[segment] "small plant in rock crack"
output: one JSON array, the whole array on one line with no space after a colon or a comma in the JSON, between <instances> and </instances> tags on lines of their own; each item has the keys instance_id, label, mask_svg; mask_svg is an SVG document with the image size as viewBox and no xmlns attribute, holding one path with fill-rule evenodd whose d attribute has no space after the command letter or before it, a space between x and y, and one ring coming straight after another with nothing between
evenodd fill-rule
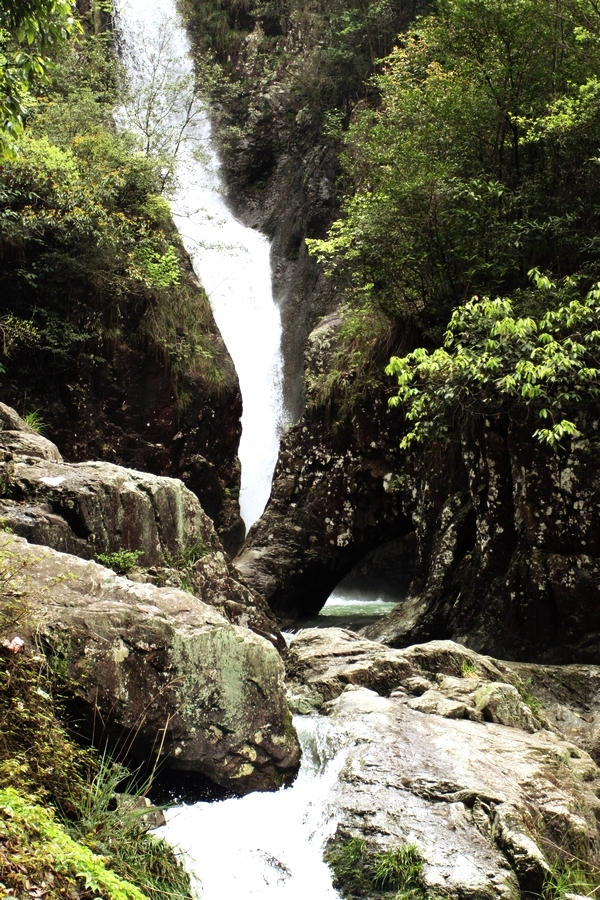
<instances>
[{"instance_id":1,"label":"small plant in rock crack","mask_svg":"<svg viewBox=\"0 0 600 900\"><path fill-rule=\"evenodd\" d=\"M421 877L423 859L418 848L414 845L408 844L390 848L380 853L375 855L373 866L373 882L375 886L387 890L400 892L395 896L400 900L418 900L425 897Z\"/></svg>"},{"instance_id":2,"label":"small plant in rock crack","mask_svg":"<svg viewBox=\"0 0 600 900\"><path fill-rule=\"evenodd\" d=\"M534 716L538 717L542 711L543 707L543 702L533 695L531 691L532 682L531 678L524 680L518 677L515 682L515 686L523 702L528 707Z\"/></svg>"},{"instance_id":3,"label":"small plant in rock crack","mask_svg":"<svg viewBox=\"0 0 600 900\"><path fill-rule=\"evenodd\" d=\"M461 666L461 674L463 678L469 678L476 679L479 675L478 669L476 665L470 661L464 660Z\"/></svg>"},{"instance_id":4,"label":"small plant in rock crack","mask_svg":"<svg viewBox=\"0 0 600 900\"><path fill-rule=\"evenodd\" d=\"M28 426L37 434L43 435L47 427L40 415L40 410L38 409L30 412L24 415L23 419Z\"/></svg>"},{"instance_id":5,"label":"small plant in rock crack","mask_svg":"<svg viewBox=\"0 0 600 900\"><path fill-rule=\"evenodd\" d=\"M197 561L207 555L210 551L203 539L199 537L191 543L179 549L169 560L169 564L171 568L182 570L191 569Z\"/></svg>"},{"instance_id":6,"label":"small plant in rock crack","mask_svg":"<svg viewBox=\"0 0 600 900\"><path fill-rule=\"evenodd\" d=\"M429 897L424 888L421 875L424 860L417 846L410 844L404 844L391 847L379 853L369 854L364 840L359 837L353 837L343 842L332 844L325 854L325 860L332 870L334 877L334 885L347 900L368 896L374 892L396 900L425 900Z\"/></svg>"},{"instance_id":7,"label":"small plant in rock crack","mask_svg":"<svg viewBox=\"0 0 600 900\"><path fill-rule=\"evenodd\" d=\"M124 574L136 566L138 559L142 556L144 551L140 550L129 550L121 549L111 553L100 553L96 555L97 561L103 565L114 570L118 574Z\"/></svg>"}]
</instances>

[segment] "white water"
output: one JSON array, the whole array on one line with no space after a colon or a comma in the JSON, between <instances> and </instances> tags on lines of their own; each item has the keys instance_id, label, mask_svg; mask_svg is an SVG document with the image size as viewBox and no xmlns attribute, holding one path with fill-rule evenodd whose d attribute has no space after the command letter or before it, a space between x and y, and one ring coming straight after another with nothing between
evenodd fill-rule
<instances>
[{"instance_id":1,"label":"white water","mask_svg":"<svg viewBox=\"0 0 600 900\"><path fill-rule=\"evenodd\" d=\"M324 844L336 828L335 812L328 807L326 798L344 762L347 741L325 717L296 717L294 721L303 750L301 770L293 786L274 793L254 793L244 797L215 802L203 802L167 811L167 825L156 833L164 837L182 852L186 868L192 876L196 896L209 900L334 900L339 896L332 886L330 872L322 858Z\"/></svg>"},{"instance_id":2,"label":"white water","mask_svg":"<svg viewBox=\"0 0 600 900\"><path fill-rule=\"evenodd\" d=\"M368 595L355 594L349 595L336 589L330 596L318 615L328 617L326 616L369 615L377 616L387 614L397 605L397 601L390 601L374 594Z\"/></svg>"},{"instance_id":3,"label":"white water","mask_svg":"<svg viewBox=\"0 0 600 900\"><path fill-rule=\"evenodd\" d=\"M196 100L190 117L186 91L194 80L187 36L177 17L175 0L118 0L119 27L124 47L124 60L133 89L131 101L118 119L131 130L137 130L153 149L169 153L184 128L176 160L176 187L172 200L173 214L185 246L192 259L195 270L209 296L215 319L236 367L243 397L242 436L239 452L242 467L241 514L248 528L261 515L268 498L284 420L282 391L281 322L279 309L273 301L268 239L241 224L233 217L222 196L218 159L210 141L210 123Z\"/></svg>"}]
</instances>

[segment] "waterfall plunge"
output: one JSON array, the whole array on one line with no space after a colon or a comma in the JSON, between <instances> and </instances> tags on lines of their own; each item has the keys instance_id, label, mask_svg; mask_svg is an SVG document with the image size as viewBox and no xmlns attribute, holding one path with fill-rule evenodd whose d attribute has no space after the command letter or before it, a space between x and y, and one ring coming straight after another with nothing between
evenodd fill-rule
<instances>
[{"instance_id":1,"label":"waterfall plunge","mask_svg":"<svg viewBox=\"0 0 600 900\"><path fill-rule=\"evenodd\" d=\"M167 825L158 832L181 851L197 895L202 900L335 900L340 896L331 885L331 873L322 858L324 844L336 827L335 813L327 804L327 795L334 783L344 762L348 740L324 717L298 717L294 720L303 750L301 771L293 786L275 793L258 793L211 803L203 802L167 811Z\"/></svg>"},{"instance_id":2,"label":"waterfall plunge","mask_svg":"<svg viewBox=\"0 0 600 900\"><path fill-rule=\"evenodd\" d=\"M139 133L155 150L172 151L185 124L176 159L176 188L171 202L174 218L195 270L209 296L215 319L238 372L243 401L242 434L239 452L242 467L241 514L248 529L260 516L268 500L284 419L282 391L281 316L272 296L269 243L264 236L236 221L224 201L218 173L219 163L211 141L210 124L206 113L199 109L191 113L184 87L194 79L188 38L178 19L175 0L119 0L118 17L124 60L132 88L132 104L117 116L123 126Z\"/></svg>"}]
</instances>

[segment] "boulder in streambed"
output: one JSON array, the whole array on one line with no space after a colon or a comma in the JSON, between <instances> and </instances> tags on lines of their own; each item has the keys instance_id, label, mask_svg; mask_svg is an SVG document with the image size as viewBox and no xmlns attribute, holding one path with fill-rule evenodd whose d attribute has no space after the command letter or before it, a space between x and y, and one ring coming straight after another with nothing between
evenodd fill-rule
<instances>
[{"instance_id":1,"label":"boulder in streambed","mask_svg":"<svg viewBox=\"0 0 600 900\"><path fill-rule=\"evenodd\" d=\"M299 764L299 748L286 701L281 658L271 643L245 628L232 625L219 612L186 591L133 582L96 563L27 543L24 539L5 534L0 541L0 554L15 574L1 602L9 605L17 595L19 608L27 614L19 626L30 647L34 640L68 682L77 714L87 732L95 731L95 740L129 751L131 758L151 764L158 758L162 766L199 773L238 793L274 789L294 777Z\"/></svg>"},{"instance_id":2,"label":"boulder in streambed","mask_svg":"<svg viewBox=\"0 0 600 900\"><path fill-rule=\"evenodd\" d=\"M405 859L414 864L414 896L477 900L540 896L555 866L578 859L593 877L600 863L599 803L600 771L591 757L544 716L544 708L529 695L522 668L484 657L450 641L437 641L395 651L340 629L306 629L291 642L288 662L292 705L316 706L330 717L349 745L344 763L326 801L337 813L337 830L326 851L342 896L368 898L396 895L398 884L389 894L376 871L377 862ZM568 695L554 672L545 683L549 706L552 685L556 686L553 717ZM580 688L578 710L596 701L597 681L593 678L587 697Z\"/></svg>"}]
</instances>

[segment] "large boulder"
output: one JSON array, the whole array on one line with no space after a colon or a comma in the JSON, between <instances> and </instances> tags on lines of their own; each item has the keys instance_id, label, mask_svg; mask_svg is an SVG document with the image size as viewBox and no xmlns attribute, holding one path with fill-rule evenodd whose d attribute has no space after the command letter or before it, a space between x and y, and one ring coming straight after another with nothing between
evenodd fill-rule
<instances>
[{"instance_id":1,"label":"large boulder","mask_svg":"<svg viewBox=\"0 0 600 900\"><path fill-rule=\"evenodd\" d=\"M551 663L600 662L600 520L599 516L600 478L598 442L580 439L557 453L535 444L528 427L491 420L465 428L436 470L425 454L421 488L413 478L406 481L403 502L411 506L418 538L413 578L407 597L388 617L367 628L366 636L398 647L437 637L450 637L483 652L514 659ZM443 490L444 480L450 489Z\"/></svg>"},{"instance_id":2,"label":"large boulder","mask_svg":"<svg viewBox=\"0 0 600 900\"><path fill-rule=\"evenodd\" d=\"M32 545L22 539L5 535L1 541L0 554L13 574L10 590L19 594L21 636L41 647L53 666L64 677L83 730L93 734L96 741L127 749L135 761L192 771L240 793L277 787L294 777L299 761L299 749L285 698L282 661L271 643L245 628L232 625L212 607L185 591L135 583L93 562ZM13 633L0 636L12 640Z\"/></svg>"},{"instance_id":3,"label":"large boulder","mask_svg":"<svg viewBox=\"0 0 600 900\"><path fill-rule=\"evenodd\" d=\"M589 755L547 721L543 707L528 694L524 667L510 666L449 641L437 641L396 651L340 629L311 629L291 641L288 662L292 703L313 707L328 715L338 731L338 745L347 745L339 773L325 801L335 812L338 828L326 851L340 877L337 882L344 896L351 895L343 876L363 872L362 898L382 897L381 887L373 881L375 855L414 844L422 863L420 895L475 900L539 895L556 859L579 859L592 870L599 862L600 835L598 831L600 771ZM545 681L548 703L552 694L555 713L568 698L554 670ZM579 681L579 709L596 701L599 669L587 694ZM544 667L538 666L537 677L541 682Z\"/></svg>"},{"instance_id":4,"label":"large boulder","mask_svg":"<svg viewBox=\"0 0 600 900\"><path fill-rule=\"evenodd\" d=\"M92 462L72 464L18 456L0 465L2 493L12 501L20 501L31 516L35 507L40 507L61 518L72 534L73 551L85 558L92 558L99 553L113 553L123 549L143 551L139 561L148 566L165 563L188 546L200 541L209 551L222 549L211 522L194 495L178 480L148 474L103 462Z\"/></svg>"},{"instance_id":5,"label":"large boulder","mask_svg":"<svg viewBox=\"0 0 600 900\"><path fill-rule=\"evenodd\" d=\"M164 572L149 576L137 574L137 579L186 587L227 616L233 623L247 625L280 646L284 643L265 600L240 582L225 553L212 521L203 509L196 495L179 480L124 468L107 462L65 463L51 442L34 433L9 407L0 404L0 421L11 426L0 430L0 523L30 542L89 559L102 555L114 555L123 550L140 552L138 562L145 570L159 567ZM184 564L188 571L185 578L177 577L176 569Z\"/></svg>"}]
</instances>

